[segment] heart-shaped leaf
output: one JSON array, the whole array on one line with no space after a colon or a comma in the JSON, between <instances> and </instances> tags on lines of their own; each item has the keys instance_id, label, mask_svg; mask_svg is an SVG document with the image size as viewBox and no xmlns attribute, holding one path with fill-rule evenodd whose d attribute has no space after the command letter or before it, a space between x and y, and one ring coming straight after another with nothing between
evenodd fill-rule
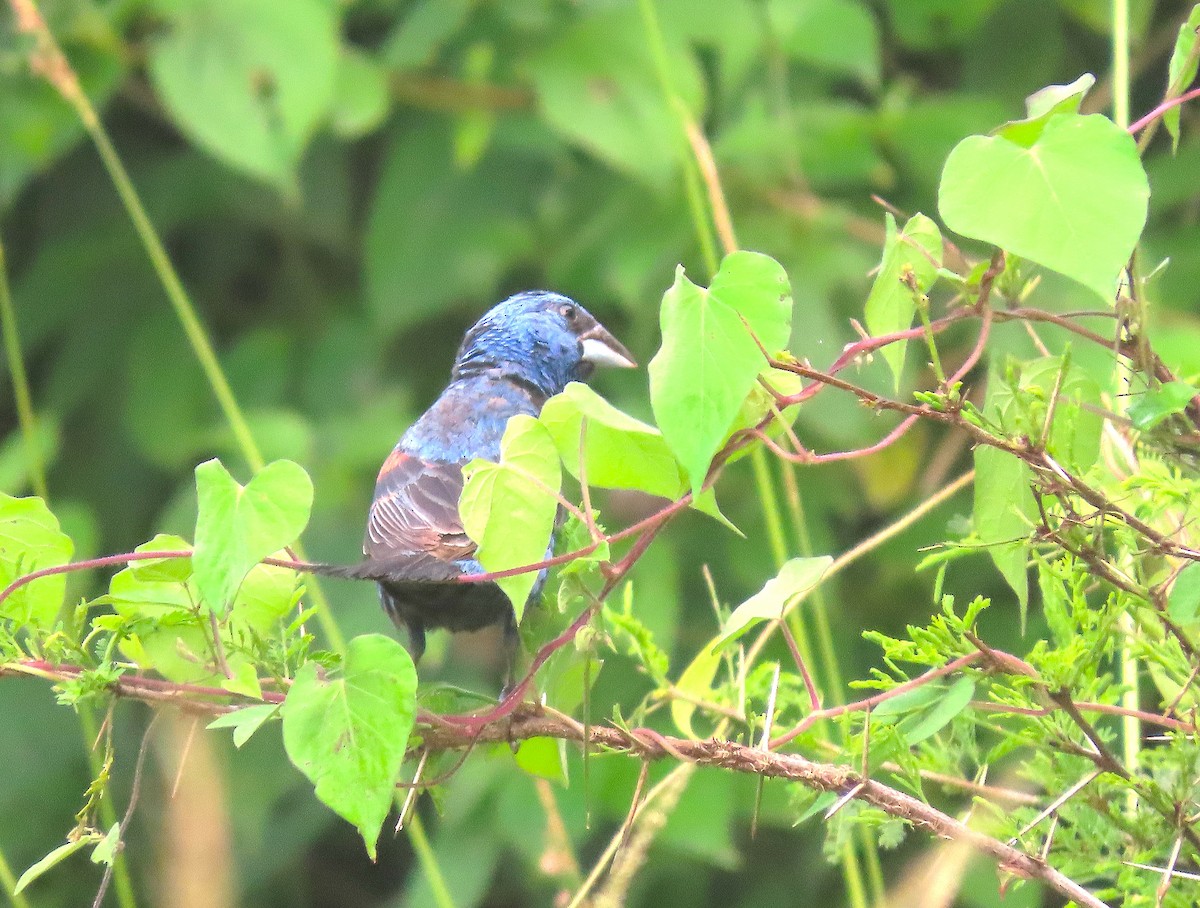
<instances>
[{"instance_id":1,"label":"heart-shaped leaf","mask_svg":"<svg viewBox=\"0 0 1200 908\"><path fill-rule=\"evenodd\" d=\"M1074 279L1109 301L1113 298L1117 275L1129 258L1146 221L1149 192L1148 181L1131 136L1101 115L1057 114L1049 119L1034 143L1026 147L1002 136L968 136L952 151L945 164L939 192L939 209L947 226L958 233L993 244Z\"/></svg>"},{"instance_id":2,"label":"heart-shaped leaf","mask_svg":"<svg viewBox=\"0 0 1200 908\"><path fill-rule=\"evenodd\" d=\"M501 443L501 458L499 464L477 459L464 467L465 482L459 505L464 528L478 546L476 557L486 571L500 571L537 563L546 559L557 511L561 474L558 452L546 428L531 416L519 415L510 419ZM526 604L539 572L530 571L499 580L498 584L511 601L519 624Z\"/></svg>"},{"instance_id":3,"label":"heart-shaped leaf","mask_svg":"<svg viewBox=\"0 0 1200 908\"><path fill-rule=\"evenodd\" d=\"M410 656L399 643L387 635L372 634L355 637L348 646L341 678L333 680L319 678L316 664L309 662L298 672L282 707L283 739L288 758L314 783L317 798L359 829L372 860L375 856L378 836L393 799L394 788L414 722L417 676Z\"/></svg>"},{"instance_id":4,"label":"heart-shaped leaf","mask_svg":"<svg viewBox=\"0 0 1200 908\"><path fill-rule=\"evenodd\" d=\"M306 472L294 462L282 460L268 464L243 488L216 459L197 466L195 471L199 509L192 562L195 580L202 597L210 609L222 611L230 604L247 573L265 557L293 543L307 524L313 497L312 483Z\"/></svg>"},{"instance_id":5,"label":"heart-shaped leaf","mask_svg":"<svg viewBox=\"0 0 1200 908\"><path fill-rule=\"evenodd\" d=\"M664 296L661 314L662 346L649 365L651 403L662 434L685 469L693 490L699 492L714 455L727 437L732 424L766 362L758 341L772 354L783 348L789 340L792 305L789 282L782 266L768 256L742 250L726 257L708 289L693 284L679 267L674 285Z\"/></svg>"}]
</instances>

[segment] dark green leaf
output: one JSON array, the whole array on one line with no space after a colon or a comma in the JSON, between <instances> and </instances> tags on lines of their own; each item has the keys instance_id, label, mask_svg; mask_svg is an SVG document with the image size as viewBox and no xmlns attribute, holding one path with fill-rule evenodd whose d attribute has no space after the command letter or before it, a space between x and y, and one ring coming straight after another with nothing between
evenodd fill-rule
<instances>
[{"instance_id":1,"label":"dark green leaf","mask_svg":"<svg viewBox=\"0 0 1200 908\"><path fill-rule=\"evenodd\" d=\"M371 312L383 328L405 327L432 316L442 317L450 304L493 293L505 268L532 247L530 200L524 187L544 178L545 161L505 148L493 148L472 168L455 167L449 137L442 128L426 127L399 134L386 154L365 237L365 272L367 299Z\"/></svg>"},{"instance_id":2,"label":"dark green leaf","mask_svg":"<svg viewBox=\"0 0 1200 908\"><path fill-rule=\"evenodd\" d=\"M1183 412L1199 392L1193 386L1177 381L1171 381L1147 390L1134 398L1128 409L1127 413L1135 428L1141 431L1150 431L1169 417Z\"/></svg>"}]
</instances>

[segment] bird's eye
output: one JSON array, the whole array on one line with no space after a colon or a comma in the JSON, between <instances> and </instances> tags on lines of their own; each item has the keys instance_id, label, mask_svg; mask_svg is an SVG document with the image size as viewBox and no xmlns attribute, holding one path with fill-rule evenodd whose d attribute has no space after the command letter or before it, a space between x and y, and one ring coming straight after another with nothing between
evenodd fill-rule
<instances>
[{"instance_id":1,"label":"bird's eye","mask_svg":"<svg viewBox=\"0 0 1200 908\"><path fill-rule=\"evenodd\" d=\"M574 320L577 315L577 310L575 306L569 305L565 305L560 308L560 312L565 319L569 322Z\"/></svg>"}]
</instances>

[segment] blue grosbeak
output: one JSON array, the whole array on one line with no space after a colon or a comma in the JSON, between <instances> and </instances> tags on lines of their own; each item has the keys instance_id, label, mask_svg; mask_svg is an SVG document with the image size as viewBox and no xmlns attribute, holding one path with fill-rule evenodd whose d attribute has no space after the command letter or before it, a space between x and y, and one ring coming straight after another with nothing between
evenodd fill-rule
<instances>
[{"instance_id":1,"label":"blue grosbeak","mask_svg":"<svg viewBox=\"0 0 1200 908\"><path fill-rule=\"evenodd\" d=\"M538 415L545 401L573 381L587 379L596 365L635 367L632 355L589 312L569 298L543 290L516 294L491 309L466 333L453 366L450 383L430 408L406 431L380 470L369 515L363 550L366 558L353 575L378 579L383 607L395 623L407 627L414 662L424 653L426 629L473 630L500 622L510 643L515 641L514 612L504 593L493 583L460 583L455 577L485 572L473 555L476 547L464 531L457 504L464 484L462 466L476 457L497 461L508 418L518 414ZM545 574L544 569L530 598L537 597Z\"/></svg>"}]
</instances>

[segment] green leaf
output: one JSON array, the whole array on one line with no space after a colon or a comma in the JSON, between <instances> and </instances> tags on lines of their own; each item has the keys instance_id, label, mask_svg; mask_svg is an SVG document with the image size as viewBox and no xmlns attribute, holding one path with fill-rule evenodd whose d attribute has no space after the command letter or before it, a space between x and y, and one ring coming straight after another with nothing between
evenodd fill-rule
<instances>
[{"instance_id":1,"label":"green leaf","mask_svg":"<svg viewBox=\"0 0 1200 908\"><path fill-rule=\"evenodd\" d=\"M87 135L79 118L45 77L28 65L31 44L25 47L15 33L12 12L6 12L0 31L3 49L0 61L0 167L0 209L6 209L31 176L47 169L50 164ZM105 110L111 97L126 81L132 62L123 51L121 34L108 19L121 16L95 7L54 4L45 9L52 32L58 37L86 96L97 110Z\"/></svg>"},{"instance_id":2,"label":"green leaf","mask_svg":"<svg viewBox=\"0 0 1200 908\"><path fill-rule=\"evenodd\" d=\"M545 179L546 162L530 154L493 146L472 169L455 167L448 132L441 124L399 132L388 149L374 196L365 239L365 275L368 306L383 330L408 326L425 319L443 319L450 308L468 299L492 296L504 271L533 248L531 200L526 188Z\"/></svg>"},{"instance_id":3,"label":"green leaf","mask_svg":"<svg viewBox=\"0 0 1200 908\"><path fill-rule=\"evenodd\" d=\"M417 4L406 8L402 20L384 44L383 55L389 68L399 70L420 68L431 63L438 49L466 20L474 4L474 0L442 0L436 3Z\"/></svg>"},{"instance_id":4,"label":"green leaf","mask_svg":"<svg viewBox=\"0 0 1200 908\"><path fill-rule=\"evenodd\" d=\"M722 660L720 652L712 646L705 646L700 650L680 676L675 688L680 692L698 700L708 700L713 696L712 684ZM680 698L673 698L670 705L672 719L681 733L688 738L696 739L700 737L693 729L692 720L697 708L696 703Z\"/></svg>"},{"instance_id":5,"label":"green leaf","mask_svg":"<svg viewBox=\"0 0 1200 908\"><path fill-rule=\"evenodd\" d=\"M1195 79L1200 61L1200 4L1196 4L1192 9L1187 19L1180 27L1169 65L1167 85L1169 91L1175 97L1186 91ZM1175 106L1164 113L1163 122L1172 138L1172 151L1177 153L1180 134L1180 123L1181 107Z\"/></svg>"},{"instance_id":6,"label":"green leaf","mask_svg":"<svg viewBox=\"0 0 1200 908\"><path fill-rule=\"evenodd\" d=\"M1099 456L1103 419L1099 414L1100 392L1098 384L1087 372L1072 361L1069 353L1011 365L1005 381L993 380L989 382L986 409L1010 437L1026 436L1038 440L1045 436L1047 420L1052 419L1046 445L1048 452L1068 468L1078 472L1087 471Z\"/></svg>"},{"instance_id":7,"label":"green leaf","mask_svg":"<svg viewBox=\"0 0 1200 908\"><path fill-rule=\"evenodd\" d=\"M1168 613L1172 619L1182 624L1192 623L1200 611L1200 563L1193 562L1185 567L1176 578L1168 599Z\"/></svg>"},{"instance_id":8,"label":"green leaf","mask_svg":"<svg viewBox=\"0 0 1200 908\"><path fill-rule=\"evenodd\" d=\"M724 623L717 638L711 646L713 650L719 652L761 621L782 618L784 614L817 586L832 563L832 558L828 556L791 559L784 564L776 576L767 581L762 589L737 607Z\"/></svg>"},{"instance_id":9,"label":"green leaf","mask_svg":"<svg viewBox=\"0 0 1200 908\"><path fill-rule=\"evenodd\" d=\"M1146 222L1149 186L1132 137L1103 116L1053 115L1036 141L1028 148L1001 136L971 136L959 143L946 161L939 192L939 209L947 226L960 234L988 242L1074 279L1111 303L1118 273L1128 260Z\"/></svg>"},{"instance_id":10,"label":"green leaf","mask_svg":"<svg viewBox=\"0 0 1200 908\"><path fill-rule=\"evenodd\" d=\"M314 489L307 474L298 464L283 460L268 464L244 487L237 483L219 461L211 460L196 467L198 512L193 560L195 579L201 595L210 609L222 611L230 604L247 573L265 557L293 543L308 523Z\"/></svg>"},{"instance_id":11,"label":"green leaf","mask_svg":"<svg viewBox=\"0 0 1200 908\"><path fill-rule=\"evenodd\" d=\"M592 15L561 31L528 64L543 116L552 128L612 166L654 184L664 184L676 169L687 146L678 122L679 113L664 94L648 37L637 8L624 5ZM690 48L675 35L663 33L668 45L664 58L671 90L693 116L699 117L704 107L703 79Z\"/></svg>"},{"instance_id":12,"label":"green leaf","mask_svg":"<svg viewBox=\"0 0 1200 908\"><path fill-rule=\"evenodd\" d=\"M934 703L919 713L900 722L898 728L910 746L915 745L937 733L965 710L974 694L975 683L972 678L964 677L957 680L947 688L943 686L937 686L938 696Z\"/></svg>"},{"instance_id":13,"label":"green leaf","mask_svg":"<svg viewBox=\"0 0 1200 908\"><path fill-rule=\"evenodd\" d=\"M1031 476L1025 464L1009 453L986 445L980 445L973 451L976 476L974 484L974 524L976 534L1004 578L1017 595L1023 615L1028 602L1028 587L1026 542L1037 514L1037 506L1029 487Z\"/></svg>"},{"instance_id":14,"label":"green leaf","mask_svg":"<svg viewBox=\"0 0 1200 908\"><path fill-rule=\"evenodd\" d=\"M476 558L488 573L542 562L546 558L557 512L561 477L559 458L554 442L547 430L533 416L519 415L510 419L501 443L501 458L499 464L476 459L464 467L465 482L459 505L465 531L478 546ZM496 581L512 602L518 624L523 616L526 603L538 575L538 571L530 571Z\"/></svg>"},{"instance_id":15,"label":"green leaf","mask_svg":"<svg viewBox=\"0 0 1200 908\"><path fill-rule=\"evenodd\" d=\"M768 256L750 252L736 252L726 257L708 290L690 282L679 267L674 285L664 296L660 318L663 344L649 365L651 404L661 432L687 473L693 490L699 492L713 456L728 436L732 424L766 362L755 338L771 353L781 350L789 339L792 307L789 282L782 266Z\"/></svg>"},{"instance_id":16,"label":"green leaf","mask_svg":"<svg viewBox=\"0 0 1200 908\"><path fill-rule=\"evenodd\" d=\"M279 712L280 708L278 704L267 703L252 705L220 716L207 725L206 729L233 728L233 740L236 747L240 749L258 729Z\"/></svg>"},{"instance_id":17,"label":"green leaf","mask_svg":"<svg viewBox=\"0 0 1200 908\"><path fill-rule=\"evenodd\" d=\"M1031 147L1043 133L1045 126L1053 116L1060 114L1076 114L1086 94L1095 83L1095 76L1086 72L1072 83L1065 85L1050 85L1028 96L1026 100L1027 119L1010 122L996 130L996 134L1026 148Z\"/></svg>"},{"instance_id":18,"label":"green leaf","mask_svg":"<svg viewBox=\"0 0 1200 908\"><path fill-rule=\"evenodd\" d=\"M338 64L331 106L331 127L338 136L350 139L361 137L379 127L386 117L390 104L386 72L376 59L354 47L347 46L342 48Z\"/></svg>"},{"instance_id":19,"label":"green leaf","mask_svg":"<svg viewBox=\"0 0 1200 908\"><path fill-rule=\"evenodd\" d=\"M514 756L517 764L523 771L531 775L566 784L567 780L565 741L551 738L531 738L521 742Z\"/></svg>"},{"instance_id":20,"label":"green leaf","mask_svg":"<svg viewBox=\"0 0 1200 908\"><path fill-rule=\"evenodd\" d=\"M919 213L910 218L898 234L893 215L888 212L885 216L887 230L882 261L866 303L865 314L868 331L876 336L905 330L911 326L917 305L913 290L906 281L912 276L918 293L925 294L937 279L942 262L942 243L940 231L932 220ZM903 342L884 347L881 352L894 376L895 388L899 389L907 344Z\"/></svg>"},{"instance_id":21,"label":"green leaf","mask_svg":"<svg viewBox=\"0 0 1200 908\"><path fill-rule=\"evenodd\" d=\"M973 0L966 2L959 0L887 0L888 20L900 42L911 47L926 50L960 44L980 26L998 4L1000 0Z\"/></svg>"},{"instance_id":22,"label":"green leaf","mask_svg":"<svg viewBox=\"0 0 1200 908\"><path fill-rule=\"evenodd\" d=\"M295 171L306 144L330 104L338 66L338 23L336 6L324 0L174 0L162 0L168 26L164 35L151 44L148 69L154 86L177 125L201 147L232 166L290 192L295 190Z\"/></svg>"},{"instance_id":23,"label":"green leaf","mask_svg":"<svg viewBox=\"0 0 1200 908\"><path fill-rule=\"evenodd\" d=\"M98 864L111 865L115 859L120 842L120 822L114 822L107 833L96 845L90 857L91 863Z\"/></svg>"},{"instance_id":24,"label":"green leaf","mask_svg":"<svg viewBox=\"0 0 1200 908\"><path fill-rule=\"evenodd\" d=\"M143 581L184 582L192 576L192 564L191 557L177 558L152 559L129 562L129 569L134 576ZM169 551L191 551L191 545L181 537L168 534L157 534L153 539L135 548L134 552Z\"/></svg>"},{"instance_id":25,"label":"green leaf","mask_svg":"<svg viewBox=\"0 0 1200 908\"><path fill-rule=\"evenodd\" d=\"M549 433L567 470L579 479L581 426L585 418L587 422L583 459L589 485L594 487L638 490L667 498L675 498L687 490L687 482L682 469L662 435L657 429L622 412L601 397L588 385L573 382L560 394L548 399L538 419Z\"/></svg>"},{"instance_id":26,"label":"green leaf","mask_svg":"<svg viewBox=\"0 0 1200 908\"><path fill-rule=\"evenodd\" d=\"M853 0L810 0L800 3L789 0L772 0L767 6L767 15L779 46L789 57L835 73L847 73L870 85L878 84L880 67L880 42L876 20L864 5ZM830 40L830 35L836 35L838 40Z\"/></svg>"},{"instance_id":27,"label":"green leaf","mask_svg":"<svg viewBox=\"0 0 1200 908\"><path fill-rule=\"evenodd\" d=\"M1127 413L1135 428L1141 431L1149 431L1170 417L1183 412L1200 391L1188 384L1177 381L1171 381L1147 390L1135 398L1128 408Z\"/></svg>"},{"instance_id":28,"label":"green leaf","mask_svg":"<svg viewBox=\"0 0 1200 908\"><path fill-rule=\"evenodd\" d=\"M55 848L25 871L18 880L13 891L14 896L19 894L32 883L40 877L79 850L99 842L103 838L98 834L86 834Z\"/></svg>"},{"instance_id":29,"label":"green leaf","mask_svg":"<svg viewBox=\"0 0 1200 908\"><path fill-rule=\"evenodd\" d=\"M319 678L316 664L308 663L299 670L282 707L284 745L290 761L314 783L317 798L358 828L370 856L374 861L378 836L393 799L394 788L414 722L417 676L409 654L395 639L373 633L350 640L341 677L334 680Z\"/></svg>"},{"instance_id":30,"label":"green leaf","mask_svg":"<svg viewBox=\"0 0 1200 908\"><path fill-rule=\"evenodd\" d=\"M19 577L42 569L68 564L75 549L72 540L61 532L58 521L42 499L36 497L16 498L0 493L0 590ZM53 575L33 581L13 592L0 606L0 617L12 620L18 627L27 626L43 630L51 629L62 605L66 580L65 575Z\"/></svg>"}]
</instances>

